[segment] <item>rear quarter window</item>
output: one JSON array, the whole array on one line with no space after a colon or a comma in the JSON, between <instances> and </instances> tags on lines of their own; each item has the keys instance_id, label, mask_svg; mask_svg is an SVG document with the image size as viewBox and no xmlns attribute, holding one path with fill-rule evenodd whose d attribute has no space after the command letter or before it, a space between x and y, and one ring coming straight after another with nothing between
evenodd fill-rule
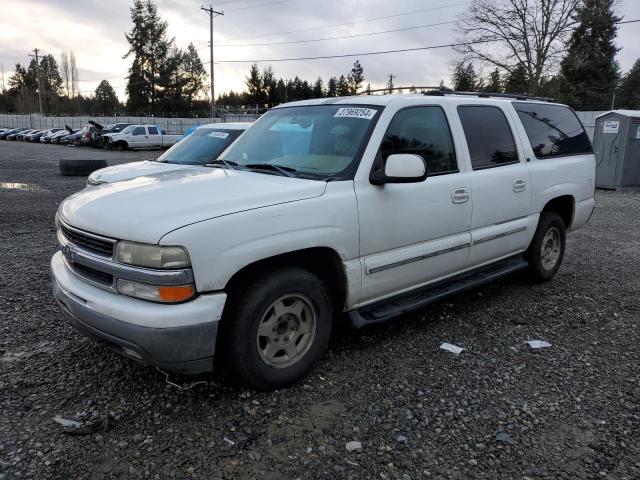
<instances>
[{"instance_id":1,"label":"rear quarter window","mask_svg":"<svg viewBox=\"0 0 640 480\"><path fill-rule=\"evenodd\" d=\"M587 154L592 153L592 147L588 136L574 112L568 107L560 105L528 103L524 102L512 102L524 127L536 158L541 159L573 155Z\"/></svg>"}]
</instances>

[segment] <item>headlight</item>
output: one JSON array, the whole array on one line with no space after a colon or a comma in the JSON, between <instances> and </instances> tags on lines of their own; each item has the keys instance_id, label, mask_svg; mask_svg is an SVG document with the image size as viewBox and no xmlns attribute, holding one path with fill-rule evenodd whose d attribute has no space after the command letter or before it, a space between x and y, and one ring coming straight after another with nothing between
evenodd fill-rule
<instances>
[{"instance_id":1,"label":"headlight","mask_svg":"<svg viewBox=\"0 0 640 480\"><path fill-rule=\"evenodd\" d=\"M98 180L92 175L89 176L87 180L87 186L94 186L99 185L107 183L106 182Z\"/></svg>"},{"instance_id":2,"label":"headlight","mask_svg":"<svg viewBox=\"0 0 640 480\"><path fill-rule=\"evenodd\" d=\"M117 283L117 288L120 293L136 298L158 302L173 303L184 301L190 299L195 293L195 288L192 284L173 286L161 286L149 285L118 278Z\"/></svg>"},{"instance_id":3,"label":"headlight","mask_svg":"<svg viewBox=\"0 0 640 480\"><path fill-rule=\"evenodd\" d=\"M184 247L176 246L165 246L151 245L125 241L121 241L117 244L115 257L118 262L136 266L159 269L173 269L186 268L191 265L188 253Z\"/></svg>"}]
</instances>

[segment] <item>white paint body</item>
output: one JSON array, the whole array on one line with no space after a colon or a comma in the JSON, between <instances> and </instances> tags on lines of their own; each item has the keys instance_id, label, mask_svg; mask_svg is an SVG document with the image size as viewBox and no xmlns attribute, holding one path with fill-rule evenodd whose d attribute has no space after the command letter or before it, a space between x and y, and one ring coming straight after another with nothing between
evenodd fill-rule
<instances>
[{"instance_id":1,"label":"white paint body","mask_svg":"<svg viewBox=\"0 0 640 480\"><path fill-rule=\"evenodd\" d=\"M537 160L510 100L405 95L350 97L333 102L349 105L381 105L385 106L371 135L353 180L328 182L222 169L193 169L165 172L83 190L64 201L59 210L60 217L71 226L110 237L147 243L184 246L189 251L197 290L202 293L222 292L233 275L247 265L277 255L315 247L331 248L341 258L347 278L346 312L398 294L525 251L532 240L541 210L550 200L567 194L576 202L569 231L586 224L594 206L595 159L592 154ZM394 114L406 106L441 106L449 122L460 172L430 177L419 183L372 185L369 176L381 141ZM516 164L474 171L457 109L458 105L495 105L505 113L513 132L520 162ZM127 298L143 309L175 308ZM296 104L321 104L325 100L319 99ZM69 282L67 289L77 288Z\"/></svg>"}]
</instances>

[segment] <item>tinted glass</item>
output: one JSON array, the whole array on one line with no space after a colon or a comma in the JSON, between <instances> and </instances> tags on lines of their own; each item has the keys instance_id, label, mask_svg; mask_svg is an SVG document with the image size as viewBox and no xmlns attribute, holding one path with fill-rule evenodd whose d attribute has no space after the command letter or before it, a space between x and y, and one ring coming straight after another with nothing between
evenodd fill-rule
<instances>
[{"instance_id":1,"label":"tinted glass","mask_svg":"<svg viewBox=\"0 0 640 480\"><path fill-rule=\"evenodd\" d=\"M474 170L519 162L514 139L506 118L501 109L491 106L460 106L458 110L468 146L472 164Z\"/></svg>"},{"instance_id":2,"label":"tinted glass","mask_svg":"<svg viewBox=\"0 0 640 480\"><path fill-rule=\"evenodd\" d=\"M540 158L591 153L592 149L590 141L575 113L569 108L564 106L518 102L514 102L513 104L522 122L535 155Z\"/></svg>"},{"instance_id":3,"label":"tinted glass","mask_svg":"<svg viewBox=\"0 0 640 480\"><path fill-rule=\"evenodd\" d=\"M225 154L225 159L237 163L239 168L253 169L247 165L265 163L292 168L296 170L293 175L308 178L350 178L357 165L357 160L380 108L369 106L326 105L311 105L307 106L278 108L270 111L262 117L235 142Z\"/></svg>"},{"instance_id":4,"label":"tinted glass","mask_svg":"<svg viewBox=\"0 0 640 480\"><path fill-rule=\"evenodd\" d=\"M135 127L137 128L133 129L132 135L136 136L137 135L145 135L146 133L145 127Z\"/></svg>"},{"instance_id":5,"label":"tinted glass","mask_svg":"<svg viewBox=\"0 0 640 480\"><path fill-rule=\"evenodd\" d=\"M158 162L174 163L179 164L202 165L206 164L218 158L219 154L239 136L243 132L236 130L227 130L207 128L199 128L173 146L157 159Z\"/></svg>"},{"instance_id":6,"label":"tinted glass","mask_svg":"<svg viewBox=\"0 0 640 480\"><path fill-rule=\"evenodd\" d=\"M150 135L154 135L158 134L158 129L155 127L148 127L148 131Z\"/></svg>"},{"instance_id":7,"label":"tinted glass","mask_svg":"<svg viewBox=\"0 0 640 480\"><path fill-rule=\"evenodd\" d=\"M422 156L427 164L427 170L429 174L448 173L458 171L452 138L445 115L441 108L433 106L409 108L399 111L392 120L384 136L380 149L384 160L391 154L414 154Z\"/></svg>"}]
</instances>

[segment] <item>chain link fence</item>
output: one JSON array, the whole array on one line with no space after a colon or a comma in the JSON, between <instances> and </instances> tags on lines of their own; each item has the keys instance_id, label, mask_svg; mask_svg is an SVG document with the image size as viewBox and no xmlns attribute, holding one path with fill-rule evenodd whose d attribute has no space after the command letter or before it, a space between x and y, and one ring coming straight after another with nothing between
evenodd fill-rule
<instances>
[{"instance_id":1,"label":"chain link fence","mask_svg":"<svg viewBox=\"0 0 640 480\"><path fill-rule=\"evenodd\" d=\"M0 128L35 128L43 130L53 128L63 128L67 125L72 128L80 128L87 124L90 119L104 126L115 123L150 124L158 125L163 130L170 134L183 134L188 128L211 123L228 122L252 122L258 119L260 115L258 112L248 112L246 113L224 113L218 118L210 118L202 117L188 118L133 116L104 117L100 116L41 116L37 114L0 114Z\"/></svg>"}]
</instances>

